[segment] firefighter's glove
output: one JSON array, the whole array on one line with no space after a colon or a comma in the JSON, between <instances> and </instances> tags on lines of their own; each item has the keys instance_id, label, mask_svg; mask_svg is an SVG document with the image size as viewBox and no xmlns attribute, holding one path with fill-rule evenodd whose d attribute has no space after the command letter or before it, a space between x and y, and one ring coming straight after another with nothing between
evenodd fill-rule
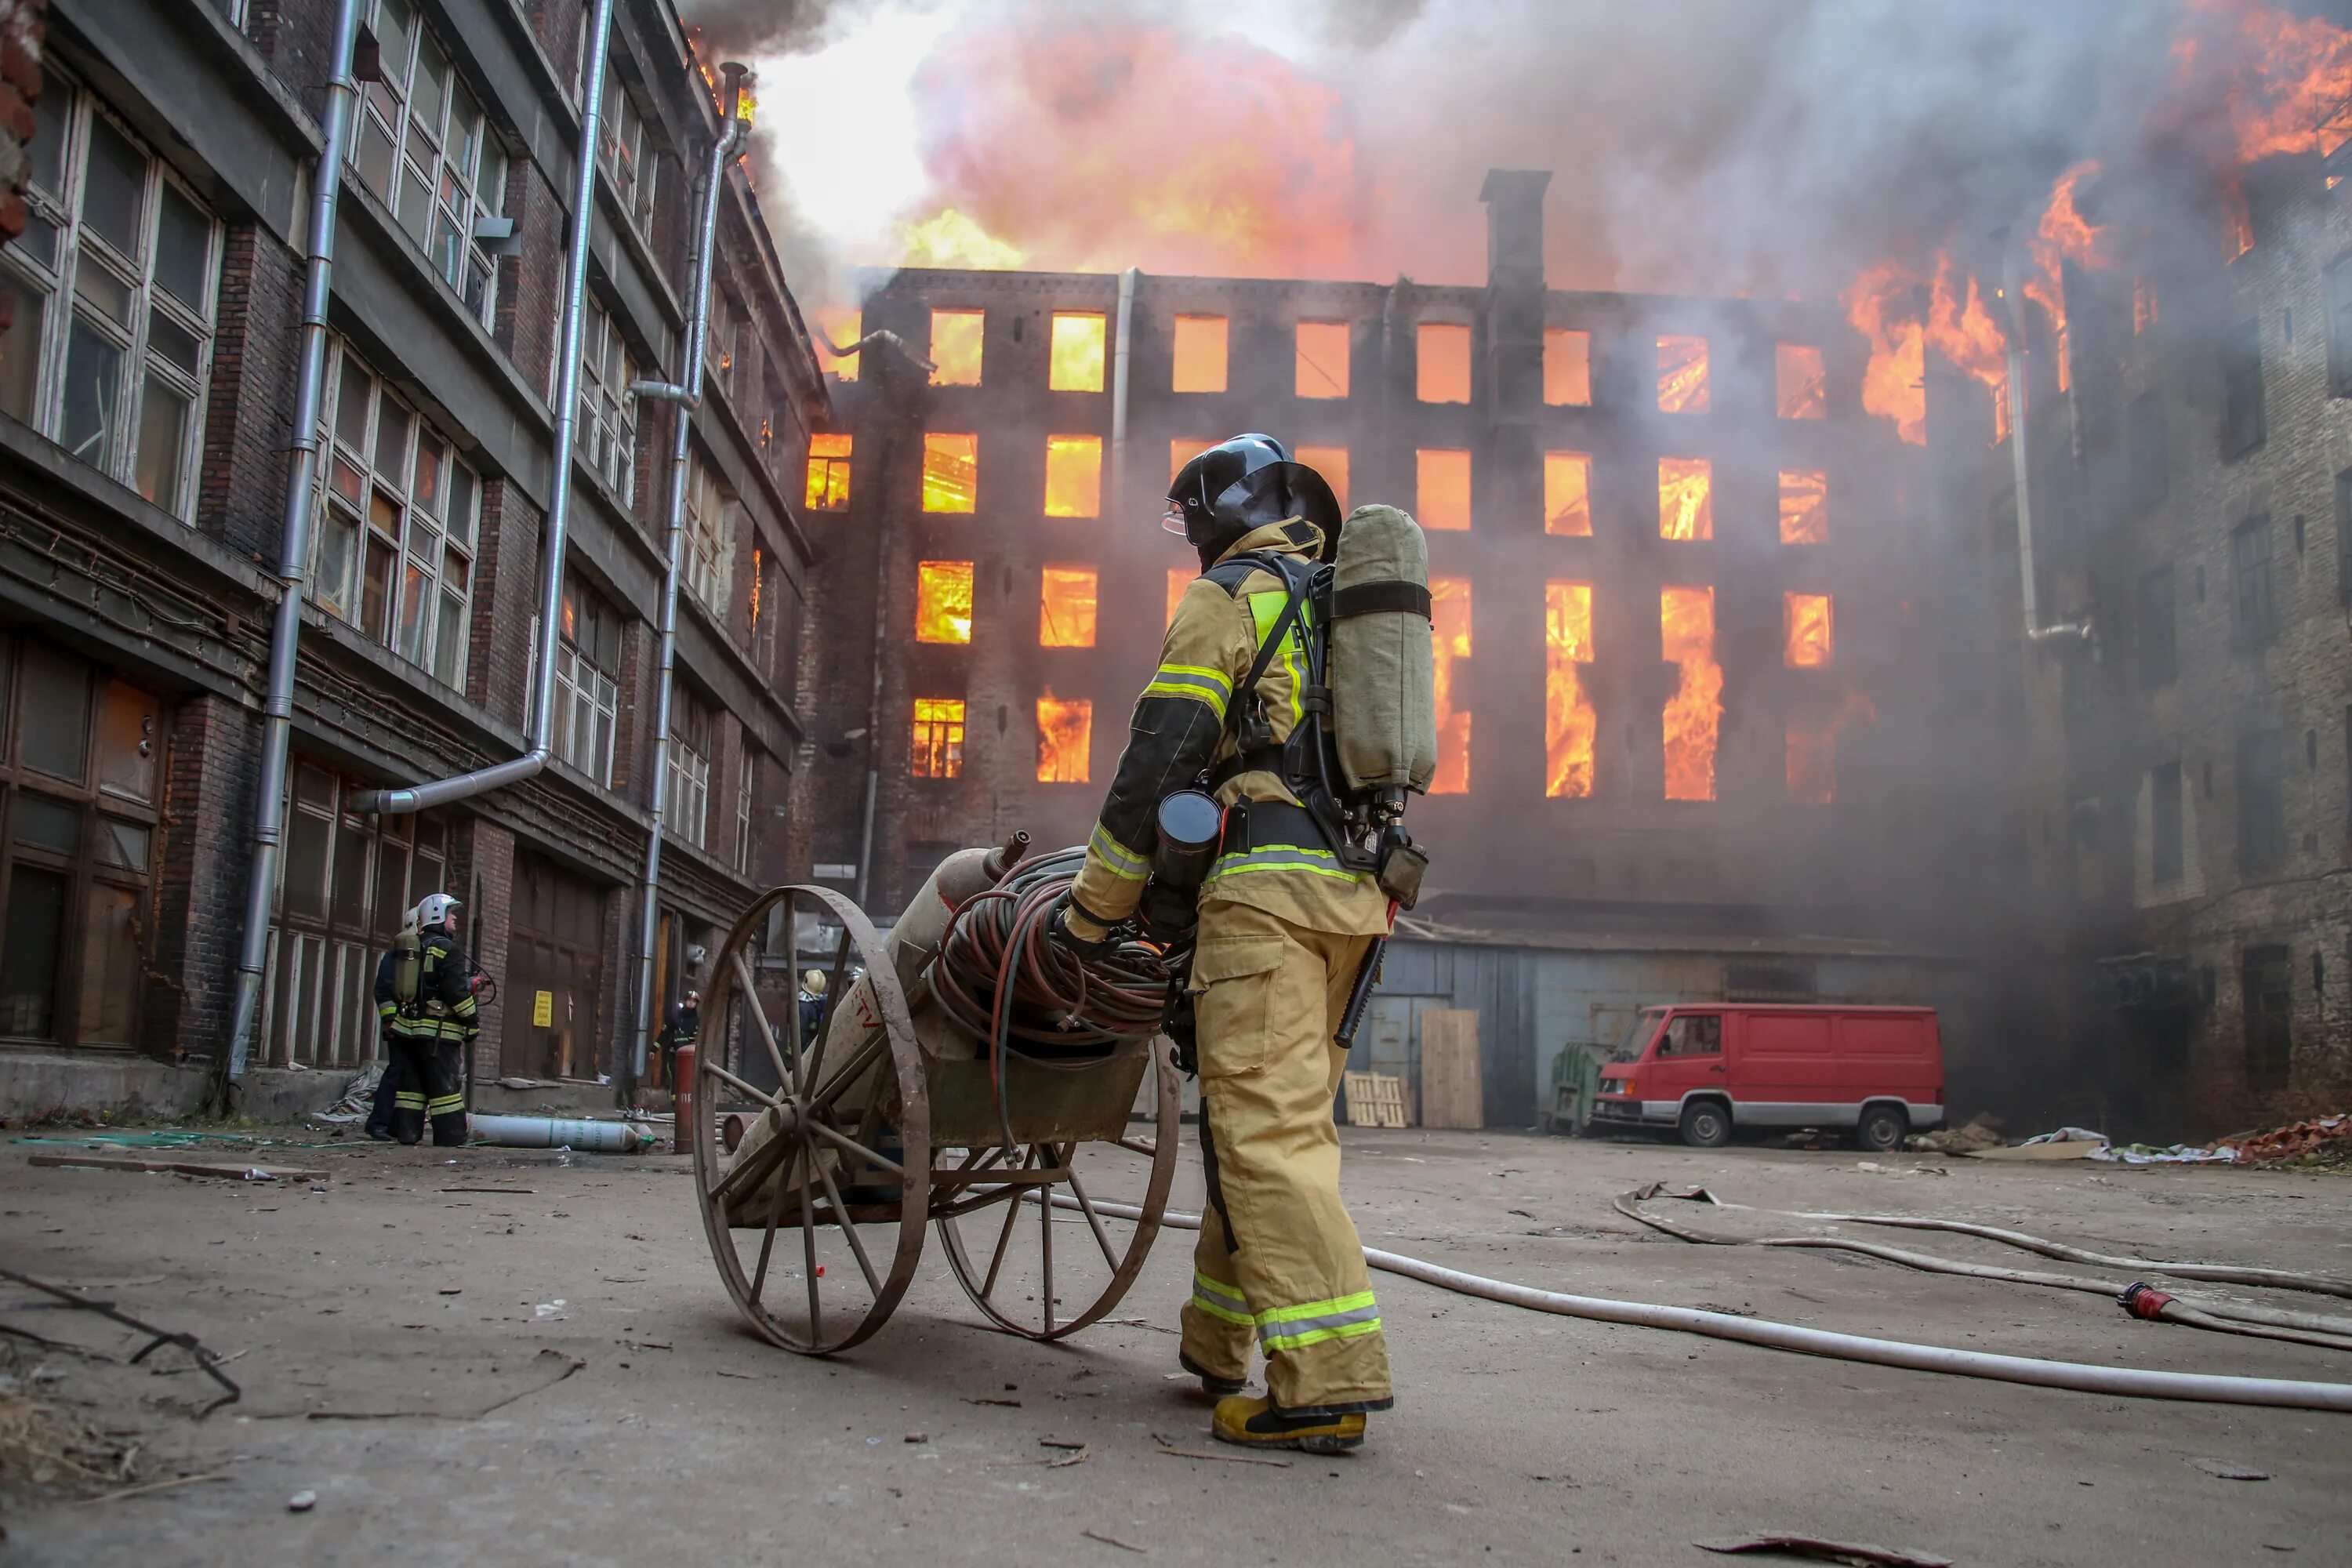
<instances>
[{"instance_id":1,"label":"firefighter's glove","mask_svg":"<svg viewBox=\"0 0 2352 1568\"><path fill-rule=\"evenodd\" d=\"M1082 963L1097 961L1108 955L1120 944L1121 937L1118 928L1106 926L1085 914L1066 892L1059 900L1048 920L1047 930L1049 939L1078 958Z\"/></svg>"}]
</instances>

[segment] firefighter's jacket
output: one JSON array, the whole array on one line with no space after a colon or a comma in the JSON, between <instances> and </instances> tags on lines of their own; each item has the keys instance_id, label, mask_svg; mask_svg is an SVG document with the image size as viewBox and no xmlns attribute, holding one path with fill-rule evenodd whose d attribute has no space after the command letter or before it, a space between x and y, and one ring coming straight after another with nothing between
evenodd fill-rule
<instances>
[{"instance_id":1,"label":"firefighter's jacket","mask_svg":"<svg viewBox=\"0 0 2352 1568\"><path fill-rule=\"evenodd\" d=\"M394 954L388 951L381 960L373 994L383 1027L394 1038L422 1044L470 1041L479 1031L478 1006L471 984L472 966L452 933L436 930L422 936L418 993L412 1006L404 1012L394 991Z\"/></svg>"},{"instance_id":2,"label":"firefighter's jacket","mask_svg":"<svg viewBox=\"0 0 2352 1568\"><path fill-rule=\"evenodd\" d=\"M1128 919L1138 903L1157 842L1156 814L1160 801L1237 752L1237 723L1227 709L1289 598L1289 585L1263 565L1234 559L1252 551L1312 559L1322 543L1318 530L1296 520L1252 531L1183 593L1170 625L1158 668L1134 708L1130 734L1072 892L1079 912L1104 925ZM1309 842L1223 847L1201 892L1203 909L1222 900L1251 906L1311 930L1344 935L1378 934L1389 929L1387 901L1369 875L1347 871L1319 837L1301 832ZM1256 691L1278 746L1304 719L1307 606L1260 678ZM1300 804L1276 773L1261 770L1241 772L1216 787L1221 806L1243 800Z\"/></svg>"}]
</instances>

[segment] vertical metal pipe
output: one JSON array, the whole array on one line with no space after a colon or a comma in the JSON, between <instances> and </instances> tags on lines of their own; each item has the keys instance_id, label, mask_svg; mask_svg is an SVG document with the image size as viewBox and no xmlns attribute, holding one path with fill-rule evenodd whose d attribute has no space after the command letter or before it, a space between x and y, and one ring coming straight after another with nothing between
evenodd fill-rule
<instances>
[{"instance_id":1,"label":"vertical metal pipe","mask_svg":"<svg viewBox=\"0 0 2352 1568\"><path fill-rule=\"evenodd\" d=\"M363 792L354 802L355 809L371 814L409 814L478 795L503 785L529 779L543 770L552 749L552 668L557 656L576 424L586 280L596 201L597 157L614 0L594 0L585 43L582 106L565 289L557 350L557 376L552 405L552 472L541 549L540 614L527 731L529 748L523 757L408 788Z\"/></svg>"},{"instance_id":2,"label":"vertical metal pipe","mask_svg":"<svg viewBox=\"0 0 2352 1568\"><path fill-rule=\"evenodd\" d=\"M219 1110L229 1110L226 1087L243 1077L258 1015L284 826L286 782L317 466L338 201L345 151L358 93L352 74L360 0L338 0L332 37L322 147L314 174L289 490L281 526L280 598L274 613L251 866L228 1047L215 1076Z\"/></svg>"},{"instance_id":3,"label":"vertical metal pipe","mask_svg":"<svg viewBox=\"0 0 2352 1568\"><path fill-rule=\"evenodd\" d=\"M1140 275L1139 268L1130 267L1121 274L1118 287L1112 383L1110 482L1108 489L1111 513L1115 517L1123 502L1128 438L1131 327L1135 297Z\"/></svg>"},{"instance_id":4,"label":"vertical metal pipe","mask_svg":"<svg viewBox=\"0 0 2352 1568\"><path fill-rule=\"evenodd\" d=\"M653 983L658 916L658 889L667 803L670 716L674 684L678 583L684 545L683 510L693 413L698 408L705 383L708 327L715 248L717 215L729 165L739 152L748 127L740 117L741 65L723 64L727 119L710 153L704 179L684 374L675 386L653 390L678 400L667 498L667 556L658 624L658 664L649 806L653 816L642 879L639 956L631 1082L642 1082L646 1070L654 1017Z\"/></svg>"},{"instance_id":5,"label":"vertical metal pipe","mask_svg":"<svg viewBox=\"0 0 2352 1568\"><path fill-rule=\"evenodd\" d=\"M2004 297L2011 315L2006 371L2021 571L2024 629L2030 639L2040 626L2035 547L2031 498L2026 343L2027 320L2018 247L2006 246L2003 265Z\"/></svg>"}]
</instances>

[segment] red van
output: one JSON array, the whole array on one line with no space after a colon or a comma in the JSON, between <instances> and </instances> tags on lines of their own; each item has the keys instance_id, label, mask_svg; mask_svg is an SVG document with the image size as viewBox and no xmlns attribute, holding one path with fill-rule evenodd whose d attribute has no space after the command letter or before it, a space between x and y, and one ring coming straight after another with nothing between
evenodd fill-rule
<instances>
[{"instance_id":1,"label":"red van","mask_svg":"<svg viewBox=\"0 0 2352 1568\"><path fill-rule=\"evenodd\" d=\"M1937 1014L1928 1007L1718 1004L1693 1004L1647 1008L1639 1014L1622 1046L1603 1067L1591 1120L1593 1127L1676 1127L1685 1143L1711 1149L1727 1142L1735 1128L1852 1128L1861 1147L1880 1152L1898 1148L1906 1132L1940 1126L1944 1118L1944 1071Z\"/></svg>"}]
</instances>

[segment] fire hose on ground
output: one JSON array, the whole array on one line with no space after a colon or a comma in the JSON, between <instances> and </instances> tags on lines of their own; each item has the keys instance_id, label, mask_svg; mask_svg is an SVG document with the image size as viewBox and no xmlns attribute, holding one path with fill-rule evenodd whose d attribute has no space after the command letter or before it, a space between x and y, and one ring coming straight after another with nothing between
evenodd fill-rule
<instances>
[{"instance_id":1,"label":"fire hose on ground","mask_svg":"<svg viewBox=\"0 0 2352 1568\"><path fill-rule=\"evenodd\" d=\"M1477 1276L1377 1248L1362 1249L1369 1266L1460 1294L1555 1315L1685 1332L1769 1348L1916 1371L1968 1376L2098 1394L2352 1413L2352 1384L2244 1376L2154 1371L1968 1351L1846 1334L1718 1312L1547 1291ZM1099 1214L1133 1221L1142 1216L1136 1206L1096 1200L1091 1206ZM1169 1227L1198 1229L1200 1215L1170 1210L1160 1219ZM1077 1209L1076 1199L1056 1194L1055 1205Z\"/></svg>"}]
</instances>

